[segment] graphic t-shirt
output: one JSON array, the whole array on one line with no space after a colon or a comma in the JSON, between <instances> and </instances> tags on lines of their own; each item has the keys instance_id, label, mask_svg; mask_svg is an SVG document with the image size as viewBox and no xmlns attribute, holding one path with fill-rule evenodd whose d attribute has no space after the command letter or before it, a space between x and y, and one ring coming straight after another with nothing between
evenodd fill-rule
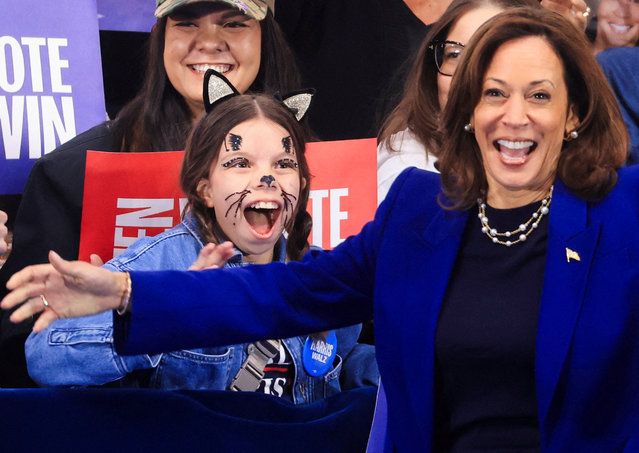
<instances>
[{"instance_id":1,"label":"graphic t-shirt","mask_svg":"<svg viewBox=\"0 0 639 453\"><path fill-rule=\"evenodd\" d=\"M294 369L292 357L285 346L283 342L280 342L279 352L271 359L267 363L264 369L264 375L256 391L280 397L284 397L291 401L293 401L291 387L294 377Z\"/></svg>"}]
</instances>

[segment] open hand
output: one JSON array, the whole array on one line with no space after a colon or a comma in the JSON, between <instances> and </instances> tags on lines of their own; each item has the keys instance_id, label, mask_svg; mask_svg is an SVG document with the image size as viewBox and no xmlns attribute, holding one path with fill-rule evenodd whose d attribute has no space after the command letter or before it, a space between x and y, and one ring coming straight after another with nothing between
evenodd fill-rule
<instances>
[{"instance_id":1,"label":"open hand","mask_svg":"<svg viewBox=\"0 0 639 453\"><path fill-rule=\"evenodd\" d=\"M189 268L189 270L198 270L219 268L223 267L227 260L233 256L234 252L232 242L227 241L218 245L209 242L200 252L196 261Z\"/></svg>"},{"instance_id":2,"label":"open hand","mask_svg":"<svg viewBox=\"0 0 639 453\"><path fill-rule=\"evenodd\" d=\"M12 291L2 300L0 307L5 310L20 305L12 314L10 318L12 322L20 322L37 313L44 312L35 323L33 330L38 333L57 319L90 315L117 308L125 291L127 283L125 274L112 272L85 262L77 261L66 261L52 251L48 255L51 264L44 264L29 266L13 275L7 283L7 288Z\"/></svg>"}]
</instances>

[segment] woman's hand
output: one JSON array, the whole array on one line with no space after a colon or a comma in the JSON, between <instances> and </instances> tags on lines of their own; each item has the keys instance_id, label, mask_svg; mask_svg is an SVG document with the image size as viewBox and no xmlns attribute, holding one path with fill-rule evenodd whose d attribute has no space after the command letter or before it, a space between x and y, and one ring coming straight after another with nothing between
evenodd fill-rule
<instances>
[{"instance_id":1,"label":"woman's hand","mask_svg":"<svg viewBox=\"0 0 639 453\"><path fill-rule=\"evenodd\" d=\"M48 255L51 264L45 264L29 266L13 275L7 283L7 288L12 291L2 300L0 307L5 310L23 304L12 313L10 318L11 322L20 322L39 312L43 312L34 325L33 331L40 332L58 318L78 317L95 314L117 308L127 287L127 279L125 273L115 273L88 263L79 261L66 261L52 251Z\"/></svg>"},{"instance_id":2,"label":"woman's hand","mask_svg":"<svg viewBox=\"0 0 639 453\"><path fill-rule=\"evenodd\" d=\"M219 245L212 243L208 243L200 252L197 259L188 270L198 270L219 268L223 267L227 260L233 256L234 252L232 242L227 241Z\"/></svg>"},{"instance_id":3,"label":"woman's hand","mask_svg":"<svg viewBox=\"0 0 639 453\"><path fill-rule=\"evenodd\" d=\"M587 25L588 17L590 14L590 9L584 0L541 0L541 5L546 8L556 12L560 14L570 21L577 28L582 31L585 31Z\"/></svg>"},{"instance_id":4,"label":"woman's hand","mask_svg":"<svg viewBox=\"0 0 639 453\"><path fill-rule=\"evenodd\" d=\"M8 233L7 228L5 224L8 219L7 214L0 210L0 254L6 253L7 248L6 237Z\"/></svg>"}]
</instances>

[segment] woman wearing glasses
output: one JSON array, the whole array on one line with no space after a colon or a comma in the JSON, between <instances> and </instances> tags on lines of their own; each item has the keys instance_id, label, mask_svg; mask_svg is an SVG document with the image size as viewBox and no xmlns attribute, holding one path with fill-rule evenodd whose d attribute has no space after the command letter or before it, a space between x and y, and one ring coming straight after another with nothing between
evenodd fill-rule
<instances>
[{"instance_id":1,"label":"woman wearing glasses","mask_svg":"<svg viewBox=\"0 0 639 453\"><path fill-rule=\"evenodd\" d=\"M438 131L441 113L447 101L450 84L465 45L476 30L486 21L505 9L523 6L540 8L539 0L454 0L438 22L433 25L418 53L406 82L402 100L388 117L381 129L378 139L378 204L384 199L393 181L407 167L412 166L436 172L434 165L441 141ZM561 13L570 20L575 17L586 18L588 14L584 0L572 0L568 2L540 2L543 6ZM574 23L579 28L581 24Z\"/></svg>"}]
</instances>

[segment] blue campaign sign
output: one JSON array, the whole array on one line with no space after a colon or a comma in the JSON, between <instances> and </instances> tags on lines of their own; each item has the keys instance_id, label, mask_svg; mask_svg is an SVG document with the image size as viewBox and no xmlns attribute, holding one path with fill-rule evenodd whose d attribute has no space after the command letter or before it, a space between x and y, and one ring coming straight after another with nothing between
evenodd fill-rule
<instances>
[{"instance_id":1,"label":"blue campaign sign","mask_svg":"<svg viewBox=\"0 0 639 453\"><path fill-rule=\"evenodd\" d=\"M155 0L97 0L99 23L100 30L125 31L150 32L152 27L156 21L154 16L155 4Z\"/></svg>"},{"instance_id":2,"label":"blue campaign sign","mask_svg":"<svg viewBox=\"0 0 639 453\"><path fill-rule=\"evenodd\" d=\"M106 119L100 52L96 0L57 0L53 2L38 0L3 0L0 24L0 194L17 194L21 193L29 171L34 161L80 133Z\"/></svg>"}]
</instances>

